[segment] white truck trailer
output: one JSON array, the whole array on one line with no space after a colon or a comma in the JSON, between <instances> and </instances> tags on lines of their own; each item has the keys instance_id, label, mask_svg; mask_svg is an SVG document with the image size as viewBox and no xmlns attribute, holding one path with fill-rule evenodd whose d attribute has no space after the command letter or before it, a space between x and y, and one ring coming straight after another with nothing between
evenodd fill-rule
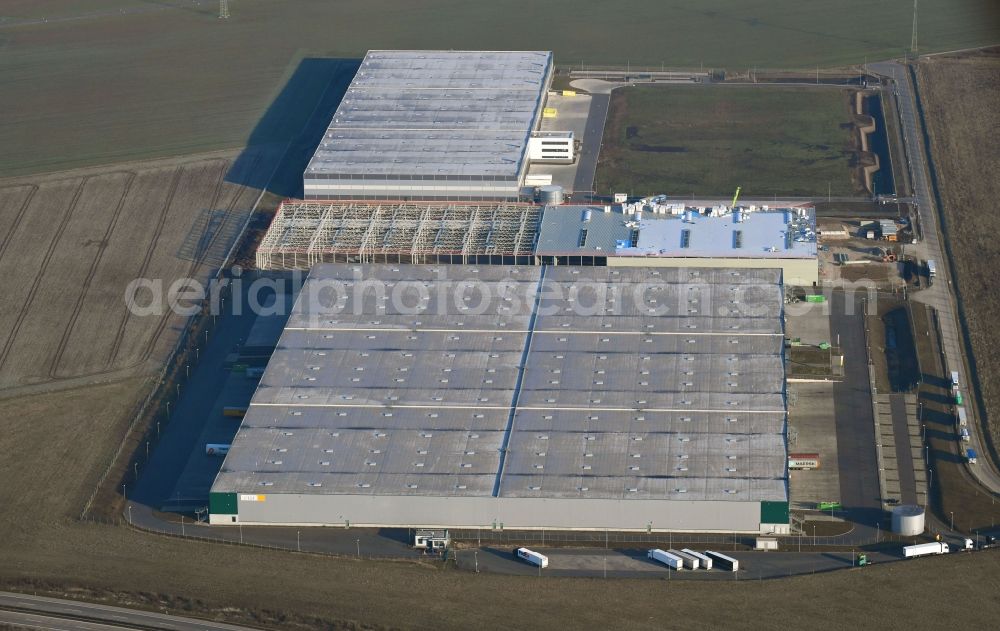
<instances>
[{"instance_id":1,"label":"white truck trailer","mask_svg":"<svg viewBox=\"0 0 1000 631\"><path fill-rule=\"evenodd\" d=\"M711 570L713 566L712 559L706 555L690 549L682 549L681 552L685 553L698 559L702 568L706 570Z\"/></svg>"},{"instance_id":2,"label":"white truck trailer","mask_svg":"<svg viewBox=\"0 0 1000 631\"><path fill-rule=\"evenodd\" d=\"M676 570L680 570L683 569L684 563L683 559L676 555L661 549L650 549L647 554L647 558L660 562Z\"/></svg>"},{"instance_id":3,"label":"white truck trailer","mask_svg":"<svg viewBox=\"0 0 1000 631\"><path fill-rule=\"evenodd\" d=\"M722 553L706 550L704 554L712 559L714 565L720 569L728 571L739 571L739 561Z\"/></svg>"},{"instance_id":4,"label":"white truck trailer","mask_svg":"<svg viewBox=\"0 0 1000 631\"><path fill-rule=\"evenodd\" d=\"M943 542L934 542L907 546L903 548L905 558L916 557L930 555L946 554L950 552L948 544Z\"/></svg>"},{"instance_id":5,"label":"white truck trailer","mask_svg":"<svg viewBox=\"0 0 1000 631\"><path fill-rule=\"evenodd\" d=\"M514 556L520 559L542 568L548 567L548 560L547 556L541 554L522 547L514 549Z\"/></svg>"},{"instance_id":6,"label":"white truck trailer","mask_svg":"<svg viewBox=\"0 0 1000 631\"><path fill-rule=\"evenodd\" d=\"M699 569L700 565L700 560L693 556L677 550L672 549L667 552L681 558L685 568L693 570Z\"/></svg>"}]
</instances>

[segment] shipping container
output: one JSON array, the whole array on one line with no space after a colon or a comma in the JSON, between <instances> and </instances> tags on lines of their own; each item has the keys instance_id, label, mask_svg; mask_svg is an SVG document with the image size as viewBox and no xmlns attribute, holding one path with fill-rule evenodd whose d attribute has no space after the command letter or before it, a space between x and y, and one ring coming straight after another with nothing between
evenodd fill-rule
<instances>
[{"instance_id":1,"label":"shipping container","mask_svg":"<svg viewBox=\"0 0 1000 631\"><path fill-rule=\"evenodd\" d=\"M652 549L647 552L647 558L660 562L676 570L683 570L684 562L682 558L670 552L665 551L661 549Z\"/></svg>"},{"instance_id":2,"label":"shipping container","mask_svg":"<svg viewBox=\"0 0 1000 631\"><path fill-rule=\"evenodd\" d=\"M223 415L227 417L233 417L242 418L245 416L247 409L246 407L236 406L227 406L223 408Z\"/></svg>"},{"instance_id":3,"label":"shipping container","mask_svg":"<svg viewBox=\"0 0 1000 631\"><path fill-rule=\"evenodd\" d=\"M723 570L735 572L739 570L739 561L724 554L708 550L703 553L710 558L715 566Z\"/></svg>"},{"instance_id":4,"label":"shipping container","mask_svg":"<svg viewBox=\"0 0 1000 631\"><path fill-rule=\"evenodd\" d=\"M546 568L548 565L548 559L546 556L523 547L521 548L516 548L513 552L515 557L542 568Z\"/></svg>"},{"instance_id":5,"label":"shipping container","mask_svg":"<svg viewBox=\"0 0 1000 631\"><path fill-rule=\"evenodd\" d=\"M788 468L794 470L808 470L820 468L820 459L818 453L798 453L788 455Z\"/></svg>"},{"instance_id":6,"label":"shipping container","mask_svg":"<svg viewBox=\"0 0 1000 631\"><path fill-rule=\"evenodd\" d=\"M706 555L690 549L682 549L681 551L698 559L702 568L706 570L711 570L713 566L713 562L711 558Z\"/></svg>"}]
</instances>

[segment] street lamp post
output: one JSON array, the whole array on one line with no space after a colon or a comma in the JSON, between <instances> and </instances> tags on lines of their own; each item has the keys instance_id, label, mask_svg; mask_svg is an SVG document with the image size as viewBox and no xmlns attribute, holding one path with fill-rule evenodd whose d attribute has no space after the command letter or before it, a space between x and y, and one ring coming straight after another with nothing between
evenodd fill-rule
<instances>
[{"instance_id":1,"label":"street lamp post","mask_svg":"<svg viewBox=\"0 0 1000 631\"><path fill-rule=\"evenodd\" d=\"M954 512L950 510L950 527L953 532L954 530Z\"/></svg>"},{"instance_id":2,"label":"street lamp post","mask_svg":"<svg viewBox=\"0 0 1000 631\"><path fill-rule=\"evenodd\" d=\"M357 551L357 556L360 560L360 539L356 539Z\"/></svg>"}]
</instances>

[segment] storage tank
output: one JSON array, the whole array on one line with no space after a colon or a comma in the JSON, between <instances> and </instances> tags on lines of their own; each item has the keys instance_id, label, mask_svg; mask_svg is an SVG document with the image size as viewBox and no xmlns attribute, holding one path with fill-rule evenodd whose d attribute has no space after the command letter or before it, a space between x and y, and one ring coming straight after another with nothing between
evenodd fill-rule
<instances>
[{"instance_id":1,"label":"storage tank","mask_svg":"<svg viewBox=\"0 0 1000 631\"><path fill-rule=\"evenodd\" d=\"M548 205L557 205L562 204L564 199L562 186L557 185L546 185L539 188L539 202Z\"/></svg>"},{"instance_id":2,"label":"storage tank","mask_svg":"<svg viewBox=\"0 0 1000 631\"><path fill-rule=\"evenodd\" d=\"M919 535L925 531L925 513L923 508L915 505L899 505L894 508L892 512L892 532L905 536L914 536Z\"/></svg>"}]
</instances>

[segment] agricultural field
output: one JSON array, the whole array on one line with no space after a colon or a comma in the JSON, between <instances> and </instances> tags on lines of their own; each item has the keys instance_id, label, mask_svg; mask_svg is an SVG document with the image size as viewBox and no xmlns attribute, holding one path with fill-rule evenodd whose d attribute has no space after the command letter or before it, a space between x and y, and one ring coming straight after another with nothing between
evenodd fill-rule
<instances>
[{"instance_id":1,"label":"agricultural field","mask_svg":"<svg viewBox=\"0 0 1000 631\"><path fill-rule=\"evenodd\" d=\"M146 3L118 0L81 3L75 0L7 0L0 9L0 145L0 177L286 141L298 129L266 124L268 114L281 116L326 89L336 68L302 66L314 57L357 61L369 48L552 49L559 65L608 64L719 68L745 72L749 67L806 69L854 64L902 55L910 44L912 0L822 2L709 0L695 4L634 0L624 7L617 3L573 0L472 2L392 0L298 0L293 4L260 0L232 1L230 20L217 19L218 3L210 0L170 0ZM920 52L979 46L1000 42L1000 8L989 0L921 2ZM276 95L296 76L298 89L310 98L275 102Z\"/></svg>"},{"instance_id":2,"label":"agricultural field","mask_svg":"<svg viewBox=\"0 0 1000 631\"><path fill-rule=\"evenodd\" d=\"M175 279L189 277L205 281L220 265L253 206L259 191L238 183L258 164L254 159L242 160L236 169L232 155L222 154L198 159L126 164L115 168L83 170L45 176L0 180L0 277L5 278L5 298L0 307L0 397L10 395L9 390L64 380L121 378L140 371L156 372L173 342L182 317L170 314L140 317L130 313L125 303L125 288L135 278L161 279L165 291Z\"/></svg>"},{"instance_id":3,"label":"agricultural field","mask_svg":"<svg viewBox=\"0 0 1000 631\"><path fill-rule=\"evenodd\" d=\"M594 185L598 193L625 192L636 195L663 194L678 196L727 196L740 186L744 195L843 196L863 194L863 184L852 175L851 157L857 143L857 134L852 132L851 91L827 88L774 88L683 86L643 86L622 88L613 93Z\"/></svg>"},{"instance_id":4,"label":"agricultural field","mask_svg":"<svg viewBox=\"0 0 1000 631\"><path fill-rule=\"evenodd\" d=\"M994 282L995 262L1000 259L1000 241L996 236L1000 226L1000 218L993 209L1000 194L1000 182L995 175L1000 169L1000 147L996 140L996 130L1000 128L1000 53L995 48L992 52L960 58L942 57L923 60L917 66L918 84L942 208L942 226L964 320L994 442L1000 445L1000 381L1000 358L994 350L996 338L996 316L1000 303Z\"/></svg>"}]
</instances>

